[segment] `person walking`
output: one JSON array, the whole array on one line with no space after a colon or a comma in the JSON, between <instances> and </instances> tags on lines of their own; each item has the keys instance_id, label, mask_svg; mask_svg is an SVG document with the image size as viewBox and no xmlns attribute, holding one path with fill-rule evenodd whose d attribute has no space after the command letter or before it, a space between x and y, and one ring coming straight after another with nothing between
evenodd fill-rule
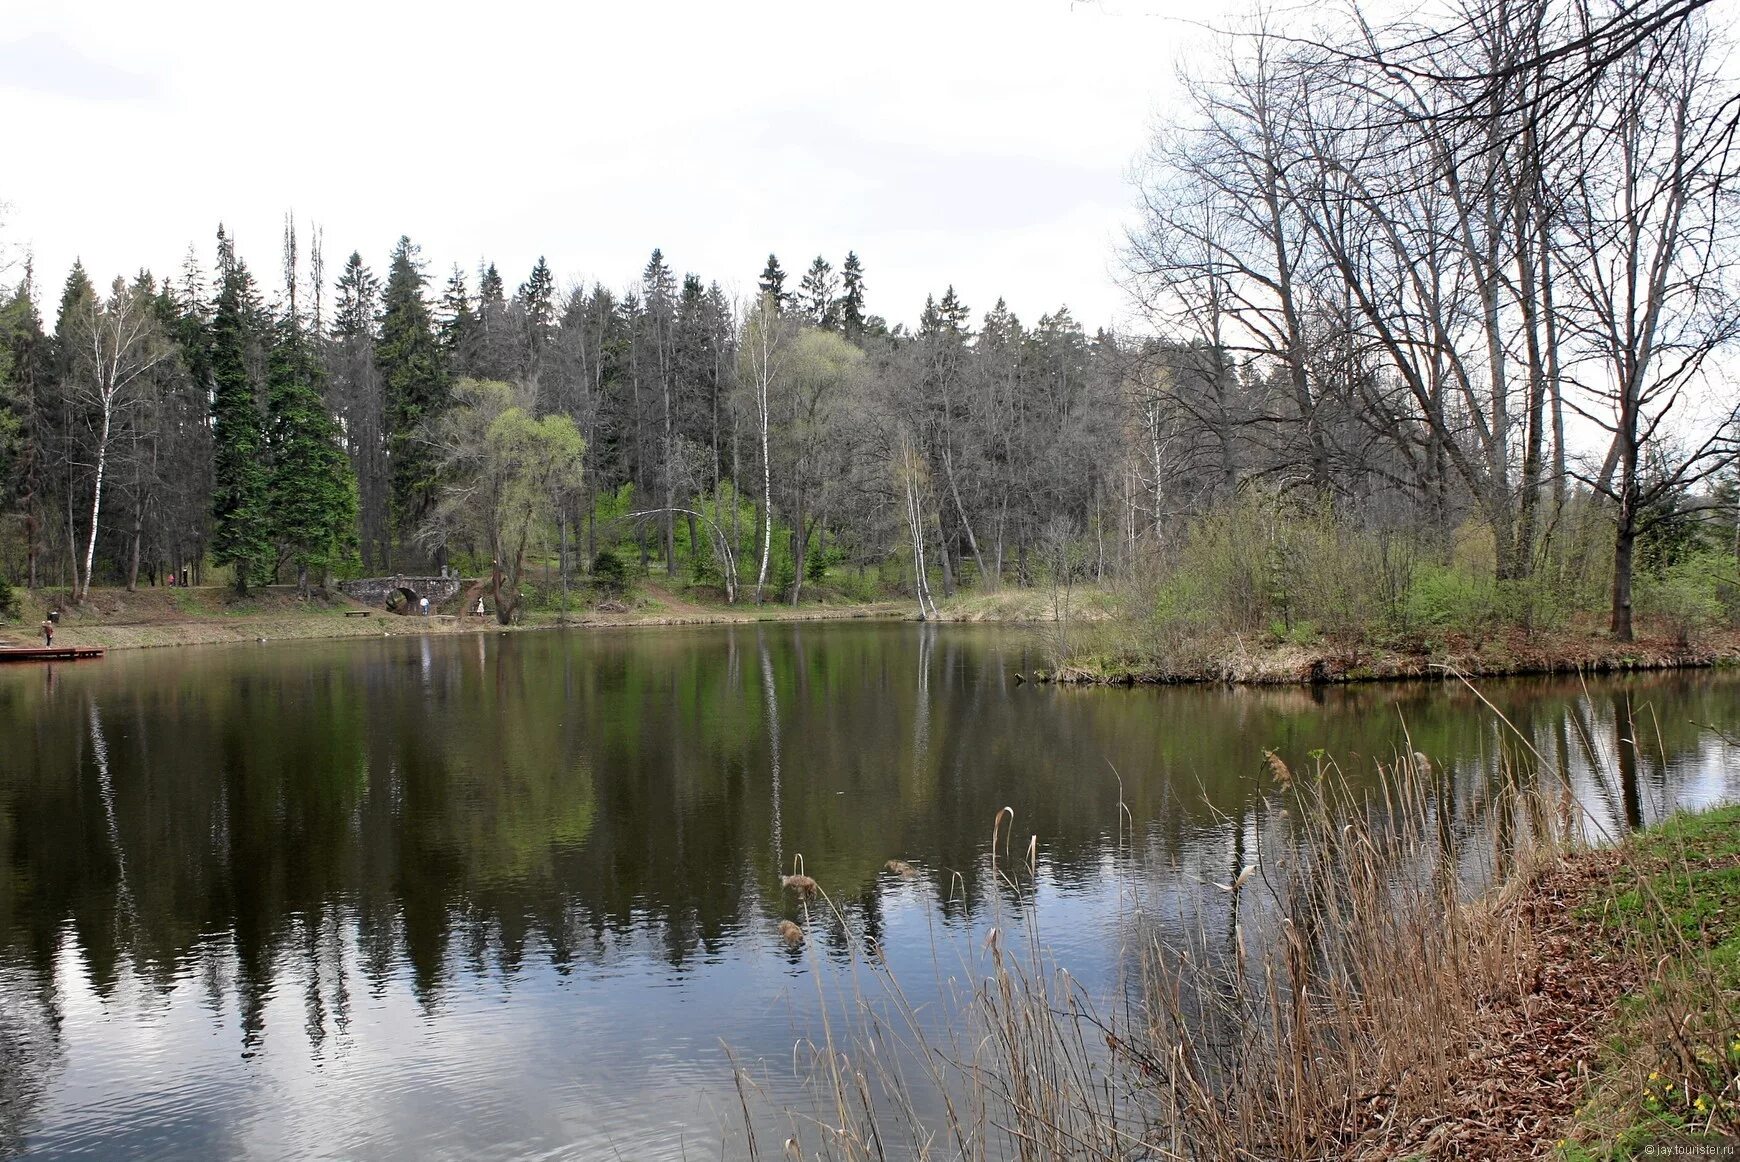
<instances>
[{"instance_id":1,"label":"person walking","mask_svg":"<svg viewBox=\"0 0 1740 1162\"><path fill-rule=\"evenodd\" d=\"M54 630L54 623L50 620L45 620L42 624L42 630L44 635L45 647L52 647Z\"/></svg>"}]
</instances>

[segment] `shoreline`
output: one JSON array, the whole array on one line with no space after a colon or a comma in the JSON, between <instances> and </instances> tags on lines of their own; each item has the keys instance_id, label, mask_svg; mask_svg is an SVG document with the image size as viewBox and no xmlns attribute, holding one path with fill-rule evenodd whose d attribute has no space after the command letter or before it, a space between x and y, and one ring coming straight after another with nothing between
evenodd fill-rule
<instances>
[{"instance_id":1,"label":"shoreline","mask_svg":"<svg viewBox=\"0 0 1740 1162\"><path fill-rule=\"evenodd\" d=\"M571 629L618 629L773 623L918 620L908 603L899 601L846 604L734 606L699 604L650 585L636 608L610 611L583 608L565 619L541 610L524 623L507 626L456 614L399 615L333 596L305 602L279 586L238 603L221 589L96 590L84 609L70 609L56 632L56 644L126 650L258 642ZM1592 632L1525 633L1519 630L1492 634L1477 642L1453 637L1428 652L1361 646L1246 644L1241 638L1167 668L1116 655L1086 656L1081 662L1014 672L1017 680L1051 685L1128 687L1162 685L1306 686L1696 670L1740 664L1740 633L1723 633L1693 644L1643 633L1635 643L1618 643ZM949 624L997 624L1039 633L1056 624L1019 603L990 606L971 598L943 608L933 622ZM0 644L35 645L41 639L31 631L55 601L48 592L22 593L22 621L0 630ZM1090 615L1075 624L1102 634L1107 621Z\"/></svg>"},{"instance_id":2,"label":"shoreline","mask_svg":"<svg viewBox=\"0 0 1740 1162\"><path fill-rule=\"evenodd\" d=\"M1730 633L1697 644L1641 635L1637 641L1623 644L1594 634L1542 634L1534 636L1518 634L1476 646L1458 642L1434 651L1409 652L1365 646L1341 649L1284 645L1248 649L1243 646L1170 669L1131 662L1102 659L1032 671L1031 679L1040 683L1085 686L1196 685L1276 686L1281 685L1323 686L1403 681L1440 681L1456 678L1495 678L1591 675L1717 668L1740 663L1740 640Z\"/></svg>"},{"instance_id":3,"label":"shoreline","mask_svg":"<svg viewBox=\"0 0 1740 1162\"><path fill-rule=\"evenodd\" d=\"M157 608L151 616L130 620L111 620L90 610L69 610L55 633L55 645L98 646L114 651L278 641L331 640L377 637L523 632L566 628L599 629L856 620L899 620L902 610L888 605L715 608L677 603L677 609L658 602L644 609L619 612L580 611L565 619L540 613L524 623L502 626L491 617L484 619L453 614L401 615L356 604L314 604L272 593L278 608L180 615ZM37 594L36 609L26 609L23 623L0 629L0 646L40 644L29 628L46 616L46 605ZM129 595L123 606L163 606L165 602L160 594Z\"/></svg>"},{"instance_id":4,"label":"shoreline","mask_svg":"<svg viewBox=\"0 0 1740 1162\"><path fill-rule=\"evenodd\" d=\"M1437 1128L1415 1127L1408 1146L1426 1150L1455 1142L1482 1150L1527 1145L1533 1154L1580 1160L1693 1150L1733 1140L1722 1133L1735 1125L1740 1079L1740 1038L1733 1027L1738 908L1735 833L1740 806L1729 804L1675 811L1614 843L1568 849L1500 887L1475 906L1517 942L1513 976L1527 985L1490 1000L1467 1035L1482 1048ZM1534 1141L1505 1140L1511 1126L1532 1126Z\"/></svg>"}]
</instances>

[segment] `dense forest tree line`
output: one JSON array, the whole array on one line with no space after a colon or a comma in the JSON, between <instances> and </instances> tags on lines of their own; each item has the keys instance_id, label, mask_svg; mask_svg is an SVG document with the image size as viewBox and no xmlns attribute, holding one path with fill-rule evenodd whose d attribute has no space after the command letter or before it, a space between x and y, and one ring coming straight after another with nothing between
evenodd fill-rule
<instances>
[{"instance_id":1,"label":"dense forest tree line","mask_svg":"<svg viewBox=\"0 0 1740 1162\"><path fill-rule=\"evenodd\" d=\"M1130 288L1155 325L1142 337L1087 330L1064 307L1025 324L1001 301L977 314L950 288L928 298L912 328L869 313L864 264L817 257L794 281L772 254L746 300L675 266L657 249L630 286L561 285L542 258L513 289L493 263L431 283L416 246L402 237L380 274L356 251L329 280L317 232L302 263L295 229L286 226L281 284L267 297L222 230L210 270L192 252L174 280L142 272L101 292L75 264L47 321L31 268L0 310L0 469L5 478L0 570L30 586L128 585L217 564L238 589L293 576L302 590L340 569L377 573L452 566L492 576L498 616L511 616L532 558L553 559L562 585L613 553L738 597L797 601L816 579L890 563L927 611L933 594L1084 577L1152 578L1202 557L1228 513L1267 512L1231 534L1248 541L1242 598L1258 621L1306 568L1297 529L1329 521L1335 567L1389 571L1398 545L1410 561L1452 561L1477 530L1489 578L1509 594L1605 587L1612 632L1629 639L1639 545L1731 492L1736 419L1719 372L1736 334L1734 99L1700 8L1606 10L1551 0L1502 5L1459 0L1401 25L1249 26L1186 72L1187 105L1156 138L1139 180L1143 216L1123 253Z\"/></svg>"},{"instance_id":2,"label":"dense forest tree line","mask_svg":"<svg viewBox=\"0 0 1740 1162\"><path fill-rule=\"evenodd\" d=\"M286 225L282 282L269 300L221 227L211 270L191 252L175 282L144 272L100 295L77 264L48 325L37 308L36 272L27 268L4 310L7 513L4 568L20 583L86 592L94 581L139 586L163 575L223 566L238 590L292 576L303 590L341 568L377 573L462 564L497 573L495 590L516 590L528 550L554 549L564 574L585 570L600 551L626 546L641 567L685 571L726 591L796 601L822 561L872 565L913 538L950 592L969 574L987 585L1034 579L1037 547L1060 512L1082 529L1103 499L1095 451L1116 438L1119 346L1109 334L1087 335L1063 308L1028 329L999 302L977 327L952 289L928 302L913 332L867 313L865 268L853 253L836 269L818 256L793 290L771 254L749 303L674 267L655 249L637 283L619 292L598 284L561 289L542 258L513 292L493 263L471 280L456 268L435 297L413 243L401 238L382 277L353 252L327 287L317 235L305 270L295 229ZM907 509L898 450L920 448L920 506ZM517 495L519 528L506 551L498 505L478 497ZM491 449L505 415L523 442Z\"/></svg>"}]
</instances>

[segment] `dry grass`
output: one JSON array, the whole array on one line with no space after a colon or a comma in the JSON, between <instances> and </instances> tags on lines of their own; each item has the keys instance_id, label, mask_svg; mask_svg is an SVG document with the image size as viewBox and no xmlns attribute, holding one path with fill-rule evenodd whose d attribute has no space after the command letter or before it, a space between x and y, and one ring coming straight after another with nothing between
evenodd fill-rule
<instances>
[{"instance_id":1,"label":"dry grass","mask_svg":"<svg viewBox=\"0 0 1740 1162\"><path fill-rule=\"evenodd\" d=\"M1380 793L1356 794L1333 762L1297 771L1271 755L1267 830L1250 865L1215 894L1226 907L1182 938L1152 920L1139 887L1128 890L1131 978L1113 998L1089 996L1046 951L1034 908L1035 849L1009 857L1007 815L994 822L990 937L976 950L941 937L932 962L957 961L975 984L941 1019L915 1011L882 949L858 935L822 892L823 918L846 936L854 956L837 972L810 958L819 1000L852 1015L801 1046L793 1062L811 1097L805 1110L783 1109L785 1156L824 1159L1398 1159L1420 1157L1628 1157L1635 1144L1712 1130L1733 1133L1740 1058L1732 964L1700 953L1700 938L1649 869L1664 859L1640 843L1591 850L1576 840L1588 827L1565 782L1520 744L1496 787L1453 809L1442 774L1423 755L1405 754L1383 770ZM1664 1090L1640 1079L1645 1068L1676 1069L1685 1117L1636 1127ZM765 1090L739 1069L745 1119L764 1121ZM1599 905L1618 898L1628 911L1619 925ZM1715 861L1740 878L1740 849Z\"/></svg>"}]
</instances>

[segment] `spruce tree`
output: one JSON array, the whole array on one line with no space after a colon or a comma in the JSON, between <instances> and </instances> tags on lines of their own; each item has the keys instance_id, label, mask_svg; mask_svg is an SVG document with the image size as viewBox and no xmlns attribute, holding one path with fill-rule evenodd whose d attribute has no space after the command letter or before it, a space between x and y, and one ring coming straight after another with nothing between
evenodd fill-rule
<instances>
[{"instance_id":1,"label":"spruce tree","mask_svg":"<svg viewBox=\"0 0 1740 1162\"><path fill-rule=\"evenodd\" d=\"M476 344L478 321L472 307L463 270L456 263L442 295L438 333L440 345L450 373L457 378L471 375Z\"/></svg>"},{"instance_id":2,"label":"spruce tree","mask_svg":"<svg viewBox=\"0 0 1740 1162\"><path fill-rule=\"evenodd\" d=\"M0 423L11 432L11 459L1 485L0 501L16 498L26 557L25 584L35 589L45 523L44 504L46 419L45 398L46 361L49 354L49 341L35 306L32 265L27 258L23 278L10 301L0 309L0 340L7 369L6 406L11 412L10 423Z\"/></svg>"},{"instance_id":3,"label":"spruce tree","mask_svg":"<svg viewBox=\"0 0 1740 1162\"><path fill-rule=\"evenodd\" d=\"M491 307L505 307L505 284L494 264L490 262L482 272L480 279L480 314Z\"/></svg>"},{"instance_id":4,"label":"spruce tree","mask_svg":"<svg viewBox=\"0 0 1740 1162\"><path fill-rule=\"evenodd\" d=\"M349 257L337 283L337 298L333 327L333 336L340 339L365 337L371 333L375 320L375 304L379 289L378 279L364 263L357 251Z\"/></svg>"},{"instance_id":5,"label":"spruce tree","mask_svg":"<svg viewBox=\"0 0 1740 1162\"><path fill-rule=\"evenodd\" d=\"M866 328L864 274L861 263L855 252L849 252L843 262L842 273L843 292L838 304L838 314L841 329L847 338L855 341L860 338Z\"/></svg>"},{"instance_id":6,"label":"spruce tree","mask_svg":"<svg viewBox=\"0 0 1740 1162\"><path fill-rule=\"evenodd\" d=\"M800 304L809 321L824 329L831 330L837 329L839 320L835 291L836 282L832 267L823 257L818 255L805 275L800 286Z\"/></svg>"},{"instance_id":7,"label":"spruce tree","mask_svg":"<svg viewBox=\"0 0 1740 1162\"><path fill-rule=\"evenodd\" d=\"M387 434L392 535L402 545L417 531L436 499L438 461L426 433L448 404L448 381L423 292L425 280L417 260L417 248L403 236L393 251L383 298L380 337L375 354L382 387ZM437 564L444 564L444 551L437 551Z\"/></svg>"},{"instance_id":8,"label":"spruce tree","mask_svg":"<svg viewBox=\"0 0 1740 1162\"><path fill-rule=\"evenodd\" d=\"M375 354L380 289L379 280L356 252L348 258L338 281L329 360L331 392L358 487L360 551L365 570L385 570L391 567L388 464L386 458L385 411Z\"/></svg>"},{"instance_id":9,"label":"spruce tree","mask_svg":"<svg viewBox=\"0 0 1740 1162\"><path fill-rule=\"evenodd\" d=\"M477 337L464 370L466 375L480 379L508 381L520 378L529 352L524 332L515 324L506 295L505 284L496 266L490 262L480 273L480 289L477 304Z\"/></svg>"},{"instance_id":10,"label":"spruce tree","mask_svg":"<svg viewBox=\"0 0 1740 1162\"><path fill-rule=\"evenodd\" d=\"M758 281L758 287L761 295L770 297L777 308L783 312L790 304L790 296L783 290L786 276L775 254L770 253L766 265Z\"/></svg>"},{"instance_id":11,"label":"spruce tree","mask_svg":"<svg viewBox=\"0 0 1740 1162\"><path fill-rule=\"evenodd\" d=\"M268 480L262 419L256 402L257 386L250 372L250 349L258 339L252 332L260 310L252 278L219 229L220 288L211 329L210 370L212 385L211 415L213 430L212 555L215 563L232 566L237 592L245 595L256 580L263 581L272 563L271 524L268 500Z\"/></svg>"},{"instance_id":12,"label":"spruce tree","mask_svg":"<svg viewBox=\"0 0 1740 1162\"><path fill-rule=\"evenodd\" d=\"M543 256L540 256L527 281L518 288L517 296L525 313L530 358L535 362L552 338L555 330L554 278Z\"/></svg>"},{"instance_id":13,"label":"spruce tree","mask_svg":"<svg viewBox=\"0 0 1740 1162\"><path fill-rule=\"evenodd\" d=\"M287 308L275 325L267 376L267 440L271 533L282 555L297 566L297 590L306 599L311 570L323 576L354 543L358 493L348 460L339 446L337 426L325 406L326 370L298 314L295 232L287 228L285 260Z\"/></svg>"}]
</instances>

